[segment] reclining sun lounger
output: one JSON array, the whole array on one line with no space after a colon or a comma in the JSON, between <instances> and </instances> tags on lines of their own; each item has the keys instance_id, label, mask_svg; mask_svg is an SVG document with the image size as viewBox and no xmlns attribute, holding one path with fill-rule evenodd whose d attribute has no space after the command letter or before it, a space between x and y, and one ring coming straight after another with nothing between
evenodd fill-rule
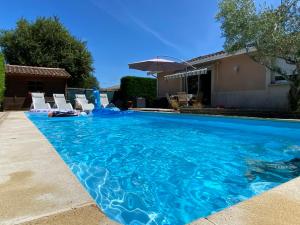
<instances>
[{"instance_id":1,"label":"reclining sun lounger","mask_svg":"<svg viewBox=\"0 0 300 225\"><path fill-rule=\"evenodd\" d=\"M75 94L75 97L76 103L82 110L83 111L92 111L94 108L94 104L90 103L88 103L88 100L87 100L85 95L83 94Z\"/></svg>"},{"instance_id":2,"label":"reclining sun lounger","mask_svg":"<svg viewBox=\"0 0 300 225\"><path fill-rule=\"evenodd\" d=\"M53 94L53 96L55 103L55 107L56 107L58 111L74 111L73 107L72 107L71 103L67 103L65 98L64 94Z\"/></svg>"},{"instance_id":3,"label":"reclining sun lounger","mask_svg":"<svg viewBox=\"0 0 300 225\"><path fill-rule=\"evenodd\" d=\"M43 112L47 112L51 111L51 107L50 104L45 102L44 93L31 93L32 101L31 108L30 106L30 111Z\"/></svg>"},{"instance_id":4,"label":"reclining sun lounger","mask_svg":"<svg viewBox=\"0 0 300 225\"><path fill-rule=\"evenodd\" d=\"M106 93L102 94L100 94L101 107L102 106L104 108L111 108L116 106L112 103L109 103L108 97Z\"/></svg>"}]
</instances>

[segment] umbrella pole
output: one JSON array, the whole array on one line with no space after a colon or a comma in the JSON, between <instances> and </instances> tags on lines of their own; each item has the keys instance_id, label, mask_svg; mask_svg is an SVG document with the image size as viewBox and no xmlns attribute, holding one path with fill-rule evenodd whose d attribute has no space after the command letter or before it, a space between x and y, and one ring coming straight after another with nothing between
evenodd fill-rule
<instances>
[{"instance_id":1,"label":"umbrella pole","mask_svg":"<svg viewBox=\"0 0 300 225\"><path fill-rule=\"evenodd\" d=\"M200 75L198 75L198 86L197 93L197 97L199 97L200 85Z\"/></svg>"},{"instance_id":2,"label":"umbrella pole","mask_svg":"<svg viewBox=\"0 0 300 225\"><path fill-rule=\"evenodd\" d=\"M185 78L186 82L186 92L188 95L188 81L187 70L187 66L186 69L186 80Z\"/></svg>"}]
</instances>

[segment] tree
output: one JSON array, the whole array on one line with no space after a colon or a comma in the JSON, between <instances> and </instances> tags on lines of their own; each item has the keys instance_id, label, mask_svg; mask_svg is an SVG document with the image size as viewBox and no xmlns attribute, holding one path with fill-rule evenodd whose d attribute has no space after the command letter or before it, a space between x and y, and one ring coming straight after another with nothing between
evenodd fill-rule
<instances>
[{"instance_id":1,"label":"tree","mask_svg":"<svg viewBox=\"0 0 300 225\"><path fill-rule=\"evenodd\" d=\"M81 86L83 88L99 88L99 83L96 77L94 76L90 76L86 77L83 81L83 82Z\"/></svg>"},{"instance_id":2,"label":"tree","mask_svg":"<svg viewBox=\"0 0 300 225\"><path fill-rule=\"evenodd\" d=\"M300 0L282 0L280 6L276 8L265 5L258 10L255 5L253 0L222 0L219 4L219 12L216 17L219 22L221 22L221 27L225 41L224 47L227 52L232 53L242 49L246 49L249 56L255 61L263 65L271 71L279 74L285 78L290 85L289 97L290 109L300 111L300 8L299 4ZM295 66L293 71L288 71L279 66L278 61L283 61L287 64ZM249 49L255 49L251 52Z\"/></svg>"},{"instance_id":3,"label":"tree","mask_svg":"<svg viewBox=\"0 0 300 225\"><path fill-rule=\"evenodd\" d=\"M84 85L85 80L94 81L94 82L91 86L97 85L97 81L92 74L93 70L92 63L93 62L92 57L86 46L86 42L81 41L74 37L70 33L61 23L57 17L52 17L48 18L40 17L33 22L29 22L25 19L21 19L18 21L15 29L1 31L0 36L0 45L4 54L7 63L11 64L48 67L58 67L63 68L70 73L72 77L68 84L77 87Z\"/></svg>"}]
</instances>

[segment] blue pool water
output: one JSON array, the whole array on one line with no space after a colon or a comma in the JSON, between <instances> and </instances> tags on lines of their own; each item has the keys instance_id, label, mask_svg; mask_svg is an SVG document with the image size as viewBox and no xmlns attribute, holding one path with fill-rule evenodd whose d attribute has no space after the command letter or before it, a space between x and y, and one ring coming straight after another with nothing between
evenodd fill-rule
<instances>
[{"instance_id":1,"label":"blue pool water","mask_svg":"<svg viewBox=\"0 0 300 225\"><path fill-rule=\"evenodd\" d=\"M267 120L242 119L206 116L171 115L155 113L134 113L126 115L117 116L62 118L47 118L47 116L27 114L29 117L54 146L60 155L106 214L111 218L124 224L185 224L198 218L206 216L267 190L300 175L300 123L294 122L282 122Z\"/></svg>"}]
</instances>

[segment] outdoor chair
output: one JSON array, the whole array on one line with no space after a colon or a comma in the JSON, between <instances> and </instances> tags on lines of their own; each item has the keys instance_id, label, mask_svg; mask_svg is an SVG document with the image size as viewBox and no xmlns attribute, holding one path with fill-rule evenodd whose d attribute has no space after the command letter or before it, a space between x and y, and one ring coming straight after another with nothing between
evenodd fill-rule
<instances>
[{"instance_id":1,"label":"outdoor chair","mask_svg":"<svg viewBox=\"0 0 300 225\"><path fill-rule=\"evenodd\" d=\"M104 108L111 108L116 106L112 103L109 103L108 97L106 93L102 93L104 94L100 94L101 107L102 106Z\"/></svg>"},{"instance_id":2,"label":"outdoor chair","mask_svg":"<svg viewBox=\"0 0 300 225\"><path fill-rule=\"evenodd\" d=\"M75 99L77 107L78 105L82 110L83 111L92 111L94 108L94 104L88 102L88 101L85 95L83 94L75 94Z\"/></svg>"},{"instance_id":3,"label":"outdoor chair","mask_svg":"<svg viewBox=\"0 0 300 225\"><path fill-rule=\"evenodd\" d=\"M53 94L53 96L55 103L55 107L60 111L74 111L72 106L71 103L67 103L65 98L64 94Z\"/></svg>"},{"instance_id":4,"label":"outdoor chair","mask_svg":"<svg viewBox=\"0 0 300 225\"><path fill-rule=\"evenodd\" d=\"M179 105L177 100L173 98L172 99L168 93L166 93L166 97L171 108L175 110L178 110L179 109Z\"/></svg>"},{"instance_id":5,"label":"outdoor chair","mask_svg":"<svg viewBox=\"0 0 300 225\"><path fill-rule=\"evenodd\" d=\"M50 104L45 102L44 93L31 93L32 101L31 108L30 106L31 111L50 111L51 109L51 108Z\"/></svg>"},{"instance_id":6,"label":"outdoor chair","mask_svg":"<svg viewBox=\"0 0 300 225\"><path fill-rule=\"evenodd\" d=\"M178 92L177 94L178 98L178 102L180 106L188 106L189 99L188 98L188 94L184 92Z\"/></svg>"}]
</instances>

